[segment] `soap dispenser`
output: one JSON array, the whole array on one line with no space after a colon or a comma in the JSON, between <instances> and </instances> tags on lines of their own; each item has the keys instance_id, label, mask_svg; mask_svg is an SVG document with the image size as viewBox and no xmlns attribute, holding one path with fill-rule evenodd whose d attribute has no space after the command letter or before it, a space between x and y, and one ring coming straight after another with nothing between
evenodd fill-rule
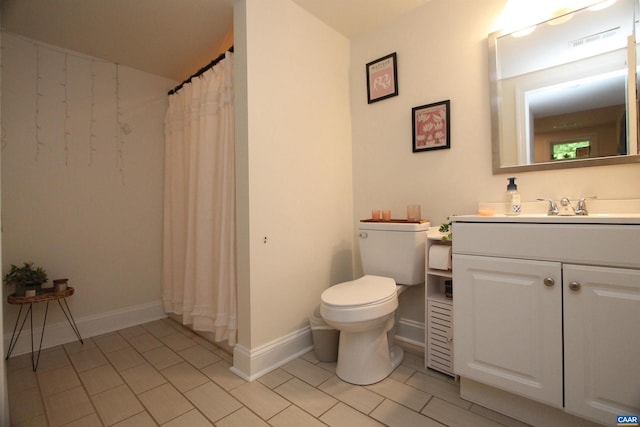
<instances>
[{"instance_id":1,"label":"soap dispenser","mask_svg":"<svg viewBox=\"0 0 640 427\"><path fill-rule=\"evenodd\" d=\"M517 190L517 186L515 183L515 177L508 178L509 183L505 194L505 215L519 215L521 212L521 199L519 194Z\"/></svg>"}]
</instances>

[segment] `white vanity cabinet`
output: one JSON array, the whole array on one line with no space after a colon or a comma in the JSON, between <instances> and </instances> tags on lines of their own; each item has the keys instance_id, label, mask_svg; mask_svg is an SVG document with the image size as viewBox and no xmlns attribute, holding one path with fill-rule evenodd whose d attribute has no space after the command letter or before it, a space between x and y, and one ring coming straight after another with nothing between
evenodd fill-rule
<instances>
[{"instance_id":1,"label":"white vanity cabinet","mask_svg":"<svg viewBox=\"0 0 640 427\"><path fill-rule=\"evenodd\" d=\"M607 425L615 425L616 415L640 415L640 224L546 224L507 221L486 223L462 220L454 220L453 262L454 298L454 329L456 334L455 373L461 377L461 391L464 397L535 425L554 425L550 420L541 421L541 414L549 407L557 408L559 415L571 414ZM487 390L496 390L494 403L488 391L469 386L470 396L464 396L466 380L471 384L487 385ZM504 399L513 394L515 403L505 410ZM559 419L556 425L570 425L566 419ZM540 402L545 406L532 405L529 401Z\"/></svg>"}]
</instances>

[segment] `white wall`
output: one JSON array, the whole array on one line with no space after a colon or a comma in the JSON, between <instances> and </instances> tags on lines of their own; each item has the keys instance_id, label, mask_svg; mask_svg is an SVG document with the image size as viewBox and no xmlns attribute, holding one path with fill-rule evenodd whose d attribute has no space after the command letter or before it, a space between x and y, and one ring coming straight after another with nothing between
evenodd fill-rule
<instances>
[{"instance_id":1,"label":"white wall","mask_svg":"<svg viewBox=\"0 0 640 427\"><path fill-rule=\"evenodd\" d=\"M318 304L321 292L328 286L352 278L352 184L351 131L349 113L349 41L289 0L247 0L236 3L234 28L236 36L238 129L237 134L238 180L239 277L240 347L250 352L292 333L307 328L309 315Z\"/></svg>"},{"instance_id":2,"label":"white wall","mask_svg":"<svg viewBox=\"0 0 640 427\"><path fill-rule=\"evenodd\" d=\"M2 140L3 272L12 264L33 261L47 270L50 279L68 277L77 293L67 301L83 333L83 322L130 308L159 304L161 291L162 215L164 136L163 123L167 100L166 91L176 85L173 81L53 47L5 33L3 37L2 62ZM4 297L4 338L11 333L18 307L7 305ZM47 325L66 321L58 308L49 311ZM36 306L38 320L43 307ZM45 344L52 334L48 326ZM12 291L4 286L4 296Z\"/></svg>"},{"instance_id":3,"label":"white wall","mask_svg":"<svg viewBox=\"0 0 640 427\"><path fill-rule=\"evenodd\" d=\"M437 226L452 214L475 213L479 201L500 201L507 184L507 175L492 175L487 35L494 30L506 0L432 0L422 7L395 21L353 40L351 44L351 94L353 139L354 199L354 222L370 216L371 208L392 209L392 217L405 217L407 203L421 203L423 216ZM607 199L640 197L640 164L520 173L515 175L523 200L532 201L539 197L558 198L595 195ZM411 107L451 99L451 149L416 153L411 152ZM392 52L397 52L399 96L368 105L366 91L365 64ZM401 295L401 315L421 321L424 311L419 288Z\"/></svg>"}]
</instances>

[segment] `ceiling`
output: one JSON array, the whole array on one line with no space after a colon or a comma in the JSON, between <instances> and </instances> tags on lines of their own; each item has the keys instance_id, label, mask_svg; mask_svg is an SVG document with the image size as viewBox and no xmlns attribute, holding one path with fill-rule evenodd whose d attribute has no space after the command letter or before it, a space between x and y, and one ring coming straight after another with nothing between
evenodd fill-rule
<instances>
[{"instance_id":1,"label":"ceiling","mask_svg":"<svg viewBox=\"0 0 640 427\"><path fill-rule=\"evenodd\" d=\"M217 56L226 46L226 40L232 32L233 12L233 0L6 0L2 0L2 29L35 40L110 61L178 81L188 78L191 74ZM292 0L347 37L352 38L424 4L431 0Z\"/></svg>"}]
</instances>

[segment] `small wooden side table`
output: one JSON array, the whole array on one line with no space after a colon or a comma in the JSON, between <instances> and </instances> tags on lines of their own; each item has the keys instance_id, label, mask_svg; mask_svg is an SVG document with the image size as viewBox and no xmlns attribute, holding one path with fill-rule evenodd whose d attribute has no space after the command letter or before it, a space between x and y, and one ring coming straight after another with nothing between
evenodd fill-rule
<instances>
[{"instance_id":1,"label":"small wooden side table","mask_svg":"<svg viewBox=\"0 0 640 427\"><path fill-rule=\"evenodd\" d=\"M20 297L13 294L8 296L7 301L10 304L18 304L20 307L5 360L8 360L20 336L27 318L30 318L31 340L31 354L32 368L34 372L37 370L46 325L49 303L51 301L57 301L69 324L81 343L83 344L83 340L65 298L74 294L74 287L67 287L65 291L56 292L52 289L46 289L36 296L24 297ZM46 302L46 305L39 345L37 352L37 357L34 351L33 314L33 303ZM26 311L19 330L17 331L20 321L23 309L25 305L29 305Z\"/></svg>"}]
</instances>

